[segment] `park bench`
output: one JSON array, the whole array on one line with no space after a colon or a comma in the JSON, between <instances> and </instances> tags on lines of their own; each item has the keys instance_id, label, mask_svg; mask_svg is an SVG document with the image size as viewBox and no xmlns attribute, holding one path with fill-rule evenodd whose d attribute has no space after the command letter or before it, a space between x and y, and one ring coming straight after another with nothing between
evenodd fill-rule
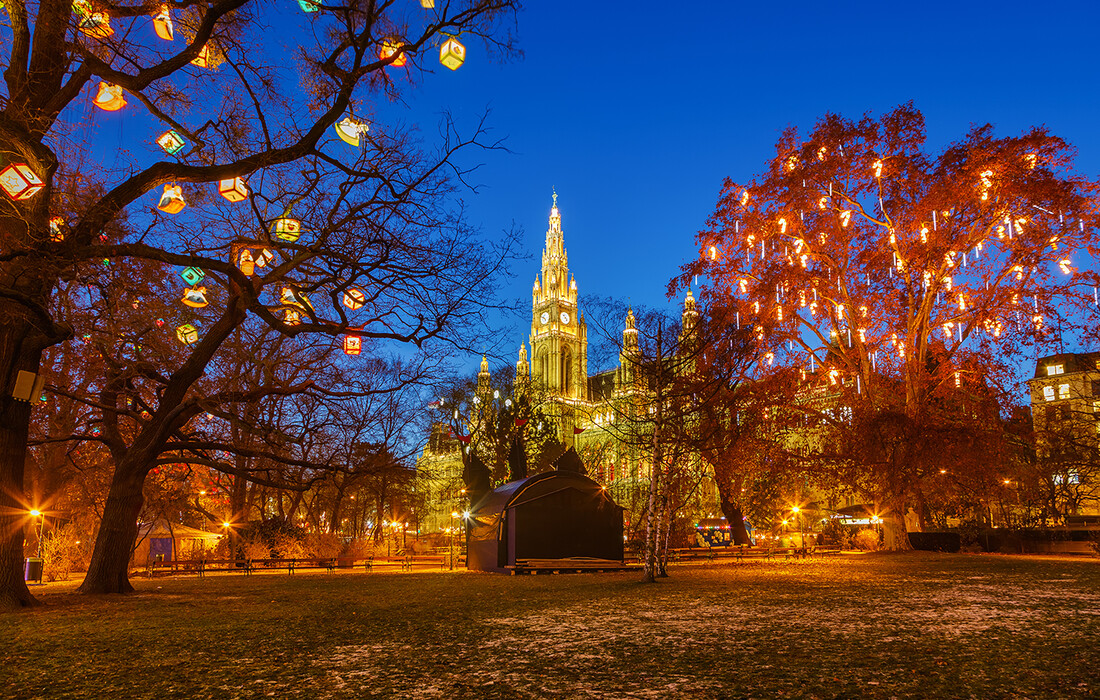
<instances>
[{"instance_id":1,"label":"park bench","mask_svg":"<svg viewBox=\"0 0 1100 700\"><path fill-rule=\"evenodd\" d=\"M624 561L582 557L573 558L541 559L517 559L516 564L505 566L513 575L525 573L535 574L540 572L553 573L577 573L633 570L639 567L635 565L628 565Z\"/></svg>"}]
</instances>

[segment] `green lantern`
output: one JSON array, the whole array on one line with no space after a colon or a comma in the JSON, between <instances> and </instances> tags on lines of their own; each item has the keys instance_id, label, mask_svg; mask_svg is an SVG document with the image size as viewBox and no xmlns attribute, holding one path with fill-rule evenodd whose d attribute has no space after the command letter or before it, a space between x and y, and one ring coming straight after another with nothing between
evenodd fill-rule
<instances>
[{"instance_id":1,"label":"green lantern","mask_svg":"<svg viewBox=\"0 0 1100 700\"><path fill-rule=\"evenodd\" d=\"M180 274L182 278L188 285L193 286L195 285L205 277L205 273L202 269L192 266L184 269Z\"/></svg>"}]
</instances>

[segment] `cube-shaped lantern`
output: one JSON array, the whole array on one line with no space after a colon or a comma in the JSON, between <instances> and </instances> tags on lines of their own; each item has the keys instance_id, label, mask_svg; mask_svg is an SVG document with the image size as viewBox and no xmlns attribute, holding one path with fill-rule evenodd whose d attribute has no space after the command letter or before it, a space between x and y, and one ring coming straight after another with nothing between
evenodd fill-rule
<instances>
[{"instance_id":1,"label":"cube-shaped lantern","mask_svg":"<svg viewBox=\"0 0 1100 700\"><path fill-rule=\"evenodd\" d=\"M298 0L298 3L301 10L308 13L317 12L319 9L319 4L313 0Z\"/></svg>"},{"instance_id":2,"label":"cube-shaped lantern","mask_svg":"<svg viewBox=\"0 0 1100 700\"><path fill-rule=\"evenodd\" d=\"M284 314L284 322L288 325L295 326L301 323L299 311L292 309L287 309Z\"/></svg>"},{"instance_id":3,"label":"cube-shaped lantern","mask_svg":"<svg viewBox=\"0 0 1100 700\"><path fill-rule=\"evenodd\" d=\"M96 12L85 15L77 25L80 31L89 36L99 38L105 38L110 36L114 33L110 25L110 21L108 13L104 12Z\"/></svg>"},{"instance_id":4,"label":"cube-shaped lantern","mask_svg":"<svg viewBox=\"0 0 1100 700\"><path fill-rule=\"evenodd\" d=\"M198 341L199 337L198 329L193 325L188 323L177 327L176 332L178 340L185 345L189 345Z\"/></svg>"},{"instance_id":5,"label":"cube-shaped lantern","mask_svg":"<svg viewBox=\"0 0 1100 700\"><path fill-rule=\"evenodd\" d=\"M202 308L208 305L206 297L207 288L204 286L193 288L186 288L181 302L186 305L195 308Z\"/></svg>"},{"instance_id":6,"label":"cube-shaped lantern","mask_svg":"<svg viewBox=\"0 0 1100 700\"><path fill-rule=\"evenodd\" d=\"M361 308L365 302L365 295L359 288L352 288L344 292L343 299L343 303L348 309L355 310Z\"/></svg>"},{"instance_id":7,"label":"cube-shaped lantern","mask_svg":"<svg viewBox=\"0 0 1100 700\"><path fill-rule=\"evenodd\" d=\"M97 94L93 101L96 106L107 111L117 111L126 105L123 90L121 86L100 82Z\"/></svg>"},{"instance_id":8,"label":"cube-shaped lantern","mask_svg":"<svg viewBox=\"0 0 1100 700\"><path fill-rule=\"evenodd\" d=\"M343 345L344 353L348 355L359 355L361 352L361 337L357 334L352 334L350 333L344 336Z\"/></svg>"},{"instance_id":9,"label":"cube-shaped lantern","mask_svg":"<svg viewBox=\"0 0 1100 700\"><path fill-rule=\"evenodd\" d=\"M160 38L168 41L172 41L174 37L174 28L169 9L167 5L162 5L159 13L154 16L153 22L156 33Z\"/></svg>"},{"instance_id":10,"label":"cube-shaped lantern","mask_svg":"<svg viewBox=\"0 0 1100 700\"><path fill-rule=\"evenodd\" d=\"M263 267L267 264L273 261L275 256L273 251L268 248L262 248L255 257L255 263L257 267Z\"/></svg>"},{"instance_id":11,"label":"cube-shaped lantern","mask_svg":"<svg viewBox=\"0 0 1100 700\"><path fill-rule=\"evenodd\" d=\"M231 179L221 180L219 183L219 193L228 200L232 202L238 202L242 201L248 197L249 192L243 178L237 177Z\"/></svg>"},{"instance_id":12,"label":"cube-shaped lantern","mask_svg":"<svg viewBox=\"0 0 1100 700\"><path fill-rule=\"evenodd\" d=\"M0 185L8 196L14 200L28 199L38 193L45 186L42 180L24 163L13 163L5 167L0 173Z\"/></svg>"},{"instance_id":13,"label":"cube-shaped lantern","mask_svg":"<svg viewBox=\"0 0 1100 700\"><path fill-rule=\"evenodd\" d=\"M49 220L50 238L51 242L62 242L64 239L64 232L62 227L65 223L63 217L54 217Z\"/></svg>"},{"instance_id":14,"label":"cube-shaped lantern","mask_svg":"<svg viewBox=\"0 0 1100 700\"><path fill-rule=\"evenodd\" d=\"M189 285L194 286L205 277L205 273L202 269L192 266L184 269L180 274L183 280Z\"/></svg>"},{"instance_id":15,"label":"cube-shaped lantern","mask_svg":"<svg viewBox=\"0 0 1100 700\"><path fill-rule=\"evenodd\" d=\"M464 63L466 52L466 47L455 38L451 37L441 46L440 53L440 62L445 66L452 70L456 70Z\"/></svg>"},{"instance_id":16,"label":"cube-shaped lantern","mask_svg":"<svg viewBox=\"0 0 1100 700\"><path fill-rule=\"evenodd\" d=\"M210 55L208 47L204 44L201 48L196 58L191 61L191 64L195 65L201 68L208 68L210 60Z\"/></svg>"},{"instance_id":17,"label":"cube-shaped lantern","mask_svg":"<svg viewBox=\"0 0 1100 700\"><path fill-rule=\"evenodd\" d=\"M166 185L159 202L157 208L168 213L174 214L179 212L186 206L186 202L183 197L181 187L177 185Z\"/></svg>"},{"instance_id":18,"label":"cube-shaped lantern","mask_svg":"<svg viewBox=\"0 0 1100 700\"><path fill-rule=\"evenodd\" d=\"M179 133L173 130L169 130L157 138L156 142L164 151L171 155L175 155L178 152L187 144Z\"/></svg>"},{"instance_id":19,"label":"cube-shaped lantern","mask_svg":"<svg viewBox=\"0 0 1100 700\"><path fill-rule=\"evenodd\" d=\"M382 43L379 52L379 58L385 60L398 53L399 49L404 46L403 42L395 39L385 39ZM394 67L399 67L404 66L407 60L407 54L401 51L390 65Z\"/></svg>"},{"instance_id":20,"label":"cube-shaped lantern","mask_svg":"<svg viewBox=\"0 0 1100 700\"><path fill-rule=\"evenodd\" d=\"M423 9L430 9L434 8L434 0L420 0L420 3Z\"/></svg>"},{"instance_id":21,"label":"cube-shaped lantern","mask_svg":"<svg viewBox=\"0 0 1100 700\"><path fill-rule=\"evenodd\" d=\"M301 226L300 221L292 218L284 217L278 219L274 222L272 230L277 238L290 242L294 242L298 240L301 234Z\"/></svg>"},{"instance_id":22,"label":"cube-shaped lantern","mask_svg":"<svg viewBox=\"0 0 1100 700\"><path fill-rule=\"evenodd\" d=\"M245 276L252 276L255 272L255 260L250 250L246 248L240 251L237 261L237 266Z\"/></svg>"},{"instance_id":23,"label":"cube-shaped lantern","mask_svg":"<svg viewBox=\"0 0 1100 700\"><path fill-rule=\"evenodd\" d=\"M349 144L356 147L360 146L361 140L361 136L369 130L368 126L349 117L346 117L334 126L336 132L340 139Z\"/></svg>"}]
</instances>

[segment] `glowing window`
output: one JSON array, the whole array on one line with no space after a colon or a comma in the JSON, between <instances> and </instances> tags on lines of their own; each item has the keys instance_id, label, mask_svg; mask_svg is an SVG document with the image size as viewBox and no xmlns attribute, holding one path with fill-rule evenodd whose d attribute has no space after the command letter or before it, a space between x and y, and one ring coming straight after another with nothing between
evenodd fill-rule
<instances>
[{"instance_id":1,"label":"glowing window","mask_svg":"<svg viewBox=\"0 0 1100 700\"><path fill-rule=\"evenodd\" d=\"M1059 375L1064 373L1064 364L1057 364L1053 365L1047 365L1047 375L1050 376Z\"/></svg>"},{"instance_id":2,"label":"glowing window","mask_svg":"<svg viewBox=\"0 0 1100 700\"><path fill-rule=\"evenodd\" d=\"M1047 386L1042 389L1045 401L1053 401L1055 397L1055 390L1053 386Z\"/></svg>"},{"instance_id":3,"label":"glowing window","mask_svg":"<svg viewBox=\"0 0 1100 700\"><path fill-rule=\"evenodd\" d=\"M1058 386L1058 399L1068 399L1070 396L1070 384L1062 384Z\"/></svg>"}]
</instances>

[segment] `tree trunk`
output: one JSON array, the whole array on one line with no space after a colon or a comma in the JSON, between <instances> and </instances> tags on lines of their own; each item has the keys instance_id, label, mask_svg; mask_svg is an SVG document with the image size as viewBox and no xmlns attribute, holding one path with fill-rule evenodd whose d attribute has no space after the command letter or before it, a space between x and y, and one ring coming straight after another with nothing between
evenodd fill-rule
<instances>
[{"instance_id":1,"label":"tree trunk","mask_svg":"<svg viewBox=\"0 0 1100 700\"><path fill-rule=\"evenodd\" d=\"M719 492L721 509L725 517L730 528L732 543L739 545L750 545L751 541L744 523L744 515L741 508L728 499L727 495L720 487Z\"/></svg>"},{"instance_id":2,"label":"tree trunk","mask_svg":"<svg viewBox=\"0 0 1100 700\"><path fill-rule=\"evenodd\" d=\"M77 592L98 594L115 593L128 593L134 590L128 579L128 569L133 545L136 539L138 519L143 502L144 473L139 469L126 469L125 463L118 466L106 501L102 519L86 576Z\"/></svg>"},{"instance_id":3,"label":"tree trunk","mask_svg":"<svg viewBox=\"0 0 1100 700\"><path fill-rule=\"evenodd\" d=\"M24 487L27 441L32 407L38 400L33 395L30 402L15 400L12 395L19 370L38 373L43 343L31 341L30 335L38 333L27 309L16 303L0 300L0 381L0 427L0 535L0 609L32 606L38 602L31 594L23 577L24 551L24 528L32 519L28 511L41 505L27 503Z\"/></svg>"}]
</instances>

